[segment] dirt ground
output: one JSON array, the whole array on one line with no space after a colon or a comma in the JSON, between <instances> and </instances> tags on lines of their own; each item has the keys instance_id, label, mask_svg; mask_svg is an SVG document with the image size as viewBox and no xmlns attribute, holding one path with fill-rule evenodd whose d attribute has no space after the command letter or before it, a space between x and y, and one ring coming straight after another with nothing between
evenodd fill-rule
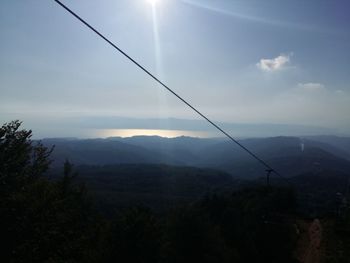
<instances>
[{"instance_id":1,"label":"dirt ground","mask_svg":"<svg viewBox=\"0 0 350 263\"><path fill-rule=\"evenodd\" d=\"M321 245L323 233L323 229L320 220L316 219L311 222L299 221L297 225L297 230L299 233L299 237L296 254L297 259L302 263L321 263Z\"/></svg>"}]
</instances>

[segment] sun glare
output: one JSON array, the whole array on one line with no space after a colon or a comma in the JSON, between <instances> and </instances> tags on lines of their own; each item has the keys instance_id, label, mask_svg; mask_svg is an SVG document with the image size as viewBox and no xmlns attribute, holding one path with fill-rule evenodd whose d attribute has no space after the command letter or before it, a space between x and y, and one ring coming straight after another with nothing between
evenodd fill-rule
<instances>
[{"instance_id":1,"label":"sun glare","mask_svg":"<svg viewBox=\"0 0 350 263\"><path fill-rule=\"evenodd\" d=\"M210 137L210 134L207 132L201 131L197 131L175 130L159 130L153 129L155 130L149 129L100 129L102 130L97 130L94 134L94 136L103 137L101 138L114 137L121 137L144 136L158 136L170 138L173 138L181 136L199 137L202 138Z\"/></svg>"},{"instance_id":2,"label":"sun glare","mask_svg":"<svg viewBox=\"0 0 350 263\"><path fill-rule=\"evenodd\" d=\"M154 4L155 6L158 1L159 0L147 0L147 2L154 6Z\"/></svg>"}]
</instances>

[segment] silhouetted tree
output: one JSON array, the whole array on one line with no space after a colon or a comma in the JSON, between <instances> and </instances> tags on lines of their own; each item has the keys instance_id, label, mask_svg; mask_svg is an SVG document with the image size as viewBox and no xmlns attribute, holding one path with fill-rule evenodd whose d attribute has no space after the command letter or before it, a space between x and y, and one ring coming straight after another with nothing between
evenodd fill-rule
<instances>
[{"instance_id":1,"label":"silhouetted tree","mask_svg":"<svg viewBox=\"0 0 350 263\"><path fill-rule=\"evenodd\" d=\"M31 139L32 131L18 130L22 122L14 121L2 126L0 132L0 236L3 252L1 256L3 262L31 262L64 261L79 262L83 260L93 237L95 220L84 187L72 184L72 171L70 163L66 163L63 178L55 182L49 180L43 174L48 170L50 162L49 156L52 150L45 147L39 142L34 143Z\"/></svg>"},{"instance_id":2,"label":"silhouetted tree","mask_svg":"<svg viewBox=\"0 0 350 263\"><path fill-rule=\"evenodd\" d=\"M159 262L159 256L161 244L161 230L158 221L149 209L142 207L133 207L121 213L118 216L112 223L111 240L111 262L115 262L116 259L121 262L140 263L154 263Z\"/></svg>"},{"instance_id":3,"label":"silhouetted tree","mask_svg":"<svg viewBox=\"0 0 350 263\"><path fill-rule=\"evenodd\" d=\"M209 263L222 262L230 262L234 255L227 247L220 234L218 226L211 223L205 214L197 210L195 207L189 206L190 207L179 208L175 210L170 215L167 220L164 236L163 253L163 260L168 263L205 262Z\"/></svg>"},{"instance_id":4,"label":"silhouetted tree","mask_svg":"<svg viewBox=\"0 0 350 263\"><path fill-rule=\"evenodd\" d=\"M175 263L200 262L204 263L247 262L266 263L293 262L294 238L291 219L295 209L295 199L293 191L286 188L254 188L236 192L231 195L209 195L198 202L183 207L179 207L162 217L156 217L148 208L134 207L118 213L113 220L99 217L94 210L85 186L75 182L76 174L73 166L67 159L63 168L63 176L56 180L49 180L45 173L49 170L51 149L46 148L39 142L31 141L31 131L19 130L21 122L15 121L4 125L0 129L0 225L1 261L10 263L25 262L84 262Z\"/></svg>"}]
</instances>

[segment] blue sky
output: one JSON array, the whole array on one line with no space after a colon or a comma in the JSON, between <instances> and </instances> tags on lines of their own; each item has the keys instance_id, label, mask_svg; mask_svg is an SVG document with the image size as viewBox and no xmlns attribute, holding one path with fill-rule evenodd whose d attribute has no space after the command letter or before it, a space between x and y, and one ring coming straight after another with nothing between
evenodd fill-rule
<instances>
[{"instance_id":1,"label":"blue sky","mask_svg":"<svg viewBox=\"0 0 350 263\"><path fill-rule=\"evenodd\" d=\"M264 1L190 0L158 0L154 6L147 0L73 0L65 3L107 36L119 46L185 98L214 120L233 123L269 123L319 126L336 130L340 134L350 134L350 62L350 18L348 14L350 2L346 0L268 0ZM52 0L2 0L0 11L0 119L1 123L14 119L21 119L31 128L39 130L48 126L56 130L71 126L72 119L86 118L101 119L112 117L145 118L170 118L199 119L196 115L156 84L147 76L68 14ZM50 136L50 132L42 135Z\"/></svg>"}]
</instances>

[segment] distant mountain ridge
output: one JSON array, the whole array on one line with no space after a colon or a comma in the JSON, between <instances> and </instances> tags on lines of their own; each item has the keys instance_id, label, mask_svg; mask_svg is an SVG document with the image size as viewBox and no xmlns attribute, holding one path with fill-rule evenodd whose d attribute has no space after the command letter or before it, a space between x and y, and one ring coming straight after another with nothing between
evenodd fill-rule
<instances>
[{"instance_id":1,"label":"distant mountain ridge","mask_svg":"<svg viewBox=\"0 0 350 263\"><path fill-rule=\"evenodd\" d=\"M80 127L88 129L148 129L171 130L176 130L197 131L208 132L214 136L219 133L215 130L214 131L207 121L200 119L195 119L163 118L134 118L110 116L111 117L102 117L87 117L76 120ZM337 134L336 130L329 128L306 125L263 123L241 123L221 122L217 122L218 125L230 133L237 137L261 137L276 136L281 134L289 136L315 135L328 134Z\"/></svg>"},{"instance_id":2,"label":"distant mountain ridge","mask_svg":"<svg viewBox=\"0 0 350 263\"><path fill-rule=\"evenodd\" d=\"M263 176L265 172L264 167L239 147L228 140L217 138L204 139L188 137L166 138L155 136L138 136L127 138L116 137L104 139L42 139L43 144L49 146L56 145L52 156L55 166L61 166L65 159L69 159L73 163L77 165L105 165L128 164L162 164L180 166L188 166L218 169L229 173L237 177L252 178ZM349 154L346 150L335 147L340 139L336 137L335 143L331 144L332 140L328 139L328 143L318 141L314 138L280 137L273 137L269 138L247 139L239 141L245 146L286 176L298 175L302 173L332 169L337 171L350 172ZM341 138L345 143L350 142L350 138Z\"/></svg>"}]
</instances>

